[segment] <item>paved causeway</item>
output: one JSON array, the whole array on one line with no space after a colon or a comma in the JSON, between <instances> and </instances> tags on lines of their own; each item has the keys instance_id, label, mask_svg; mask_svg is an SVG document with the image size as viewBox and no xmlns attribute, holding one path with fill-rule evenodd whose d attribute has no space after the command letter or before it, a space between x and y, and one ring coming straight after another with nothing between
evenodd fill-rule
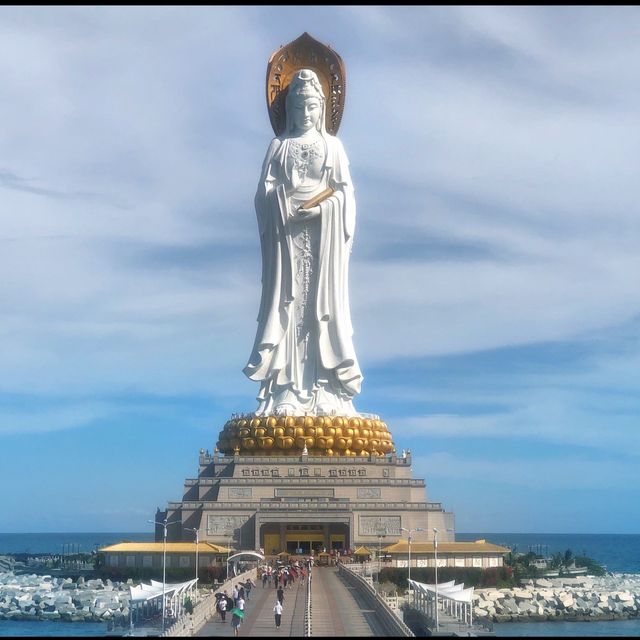
<instances>
[{"instance_id":1,"label":"paved causeway","mask_svg":"<svg viewBox=\"0 0 640 640\"><path fill-rule=\"evenodd\" d=\"M328 637L385 636L384 632L377 619L375 611L368 608L355 589L340 577L336 568L331 567L313 567L312 572L312 635ZM263 588L260 582L251 592L251 598L245 604L245 617L240 629L240 637L272 637L277 636L304 637L304 619L306 600L306 586L297 579L293 588L285 590L284 607L280 629L276 630L273 609L276 599L276 589L272 587ZM222 636L233 637L233 631L230 624L231 616L227 613L227 621L223 623L218 615L204 625L197 635L218 637Z\"/></svg>"},{"instance_id":2,"label":"paved causeway","mask_svg":"<svg viewBox=\"0 0 640 640\"><path fill-rule=\"evenodd\" d=\"M336 568L322 567L315 567L313 571L312 596L312 636L340 637L345 636L384 636L385 632L379 624L374 610L368 608L355 588L341 578Z\"/></svg>"},{"instance_id":3,"label":"paved causeway","mask_svg":"<svg viewBox=\"0 0 640 640\"><path fill-rule=\"evenodd\" d=\"M276 630L273 608L276 601L276 590L273 586L263 588L261 582L257 581L258 585L251 590L250 599L245 602L245 617L239 631L240 637L268 637L277 636L304 637L304 618L306 599L306 584L302 585L300 580L296 580L292 588L285 590L281 628ZM230 624L231 616L228 612L225 623L221 622L219 613L199 630L198 636L211 636L215 637L224 636L233 637L233 629Z\"/></svg>"}]
</instances>

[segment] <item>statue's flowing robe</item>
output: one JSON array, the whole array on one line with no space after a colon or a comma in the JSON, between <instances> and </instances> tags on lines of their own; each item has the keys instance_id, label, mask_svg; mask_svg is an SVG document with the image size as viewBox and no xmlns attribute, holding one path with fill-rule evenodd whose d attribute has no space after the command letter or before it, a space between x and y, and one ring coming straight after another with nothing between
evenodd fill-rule
<instances>
[{"instance_id":1,"label":"statue's flowing robe","mask_svg":"<svg viewBox=\"0 0 640 640\"><path fill-rule=\"evenodd\" d=\"M255 200L262 255L262 296L257 320L258 328L251 356L244 372L250 379L262 382L258 398L263 411L272 409L269 398L287 386L304 397L322 385L347 401L360 392L362 376L356 357L352 340L353 331L350 314L348 290L348 266L355 225L356 207L347 158L340 140L325 133L326 155L323 171L324 184L336 192L320 204L320 233L316 293L314 304L315 335L320 364L315 389L301 389L302 375L297 371L299 359L295 357L296 342L293 315L294 297L301 294L295 288L290 204L287 195L287 186L291 186L291 176L287 175L286 160L290 140L285 137L274 138L267 151Z\"/></svg>"}]
</instances>

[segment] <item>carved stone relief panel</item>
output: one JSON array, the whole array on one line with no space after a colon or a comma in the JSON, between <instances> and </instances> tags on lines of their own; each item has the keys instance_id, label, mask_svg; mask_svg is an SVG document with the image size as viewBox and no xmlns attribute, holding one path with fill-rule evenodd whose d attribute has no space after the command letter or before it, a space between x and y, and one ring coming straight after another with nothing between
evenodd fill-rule
<instances>
[{"instance_id":1,"label":"carved stone relief panel","mask_svg":"<svg viewBox=\"0 0 640 640\"><path fill-rule=\"evenodd\" d=\"M381 497L381 489L372 487L366 487L362 488L357 488L357 497L360 499L375 499Z\"/></svg>"},{"instance_id":2,"label":"carved stone relief panel","mask_svg":"<svg viewBox=\"0 0 640 640\"><path fill-rule=\"evenodd\" d=\"M228 496L230 499L243 498L248 498L252 497L252 488L236 487L229 487L228 492Z\"/></svg>"},{"instance_id":3,"label":"carved stone relief panel","mask_svg":"<svg viewBox=\"0 0 640 640\"><path fill-rule=\"evenodd\" d=\"M243 524L249 520L249 516L243 515L236 515L230 516L209 514L207 518L207 535L233 535L236 530L240 528Z\"/></svg>"},{"instance_id":4,"label":"carved stone relief panel","mask_svg":"<svg viewBox=\"0 0 640 640\"><path fill-rule=\"evenodd\" d=\"M401 535L401 520L400 516L360 516L359 518L359 533L362 535L376 535L380 534L387 535Z\"/></svg>"},{"instance_id":5,"label":"carved stone relief panel","mask_svg":"<svg viewBox=\"0 0 640 640\"><path fill-rule=\"evenodd\" d=\"M275 488L275 497L298 497L302 498L309 497L325 497L334 498L334 489L291 488Z\"/></svg>"}]
</instances>

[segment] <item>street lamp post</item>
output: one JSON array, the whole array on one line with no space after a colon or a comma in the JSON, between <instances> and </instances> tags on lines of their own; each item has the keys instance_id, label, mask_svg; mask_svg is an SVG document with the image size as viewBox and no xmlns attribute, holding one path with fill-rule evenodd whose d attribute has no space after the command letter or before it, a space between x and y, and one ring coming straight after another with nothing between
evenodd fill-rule
<instances>
[{"instance_id":1,"label":"street lamp post","mask_svg":"<svg viewBox=\"0 0 640 640\"><path fill-rule=\"evenodd\" d=\"M166 605L165 601L166 583L166 553L167 531L167 526L174 524L181 524L181 521L176 521L168 522L166 518L161 523L154 520L150 520L147 522L164 527L163 528L163 586L162 609L162 631L164 634L165 626L165 609Z\"/></svg>"},{"instance_id":2,"label":"street lamp post","mask_svg":"<svg viewBox=\"0 0 640 640\"><path fill-rule=\"evenodd\" d=\"M408 529L401 526L401 530L408 533L408 586L411 591L411 582L410 584L411 576L411 550L412 532L425 531L425 529L419 527L415 528Z\"/></svg>"},{"instance_id":3,"label":"street lamp post","mask_svg":"<svg viewBox=\"0 0 640 640\"><path fill-rule=\"evenodd\" d=\"M232 537L232 533L228 533L226 537L228 538L227 549L228 549L227 554L227 559L226 563L227 573L226 579L229 580L229 566L230 546Z\"/></svg>"},{"instance_id":4,"label":"street lamp post","mask_svg":"<svg viewBox=\"0 0 640 640\"><path fill-rule=\"evenodd\" d=\"M378 581L380 580L381 562L381 547L382 539L386 537L386 530L380 529L382 530L378 530L377 535L379 545L378 552Z\"/></svg>"},{"instance_id":5,"label":"street lamp post","mask_svg":"<svg viewBox=\"0 0 640 640\"><path fill-rule=\"evenodd\" d=\"M434 545L435 577L435 627L436 633L438 630L439 623L438 604L438 578L437 574L438 566L437 552L438 532L438 528L433 528L434 536Z\"/></svg>"},{"instance_id":6,"label":"street lamp post","mask_svg":"<svg viewBox=\"0 0 640 640\"><path fill-rule=\"evenodd\" d=\"M199 529L195 528L185 528L186 530L193 531L195 534L196 543L195 562L195 575L196 581L195 588L196 586L195 595L195 601L197 604L198 596L198 562L199 540Z\"/></svg>"}]
</instances>

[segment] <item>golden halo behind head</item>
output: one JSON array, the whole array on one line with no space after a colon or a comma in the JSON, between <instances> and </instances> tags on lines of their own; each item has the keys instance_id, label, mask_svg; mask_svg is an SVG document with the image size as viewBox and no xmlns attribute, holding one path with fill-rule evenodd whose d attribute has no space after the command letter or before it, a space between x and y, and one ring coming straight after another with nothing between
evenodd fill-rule
<instances>
[{"instance_id":1,"label":"golden halo behind head","mask_svg":"<svg viewBox=\"0 0 640 640\"><path fill-rule=\"evenodd\" d=\"M291 79L297 71L304 68L311 69L316 73L321 84L326 99L325 110L325 122L327 132L335 136L339 128L344 107L346 79L344 64L340 56L329 47L316 40L306 32L297 39L275 51L270 57L267 68L266 95L270 120L275 134L279 136L284 133L286 125L285 101Z\"/></svg>"}]
</instances>

